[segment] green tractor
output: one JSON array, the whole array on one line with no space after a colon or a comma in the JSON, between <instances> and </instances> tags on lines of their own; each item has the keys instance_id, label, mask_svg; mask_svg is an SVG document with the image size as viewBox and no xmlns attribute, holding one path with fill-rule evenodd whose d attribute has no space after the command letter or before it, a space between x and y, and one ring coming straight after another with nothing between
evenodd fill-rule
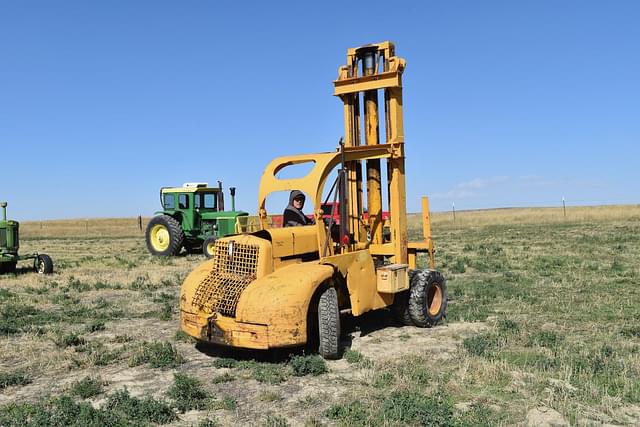
<instances>
[{"instance_id":1,"label":"green tractor","mask_svg":"<svg viewBox=\"0 0 640 427\"><path fill-rule=\"evenodd\" d=\"M248 216L247 212L235 211L235 187L230 188L232 206L231 211L224 211L224 195L221 182L218 180L218 187L209 187L207 183L186 183L181 187L163 187L160 191L160 197L163 210L155 212L146 229L146 244L150 254L158 256L169 256L178 255L183 247L189 252L201 252L208 257L213 256L214 241L219 237L235 233L237 229L237 218Z\"/></svg>"},{"instance_id":2,"label":"green tractor","mask_svg":"<svg viewBox=\"0 0 640 427\"><path fill-rule=\"evenodd\" d=\"M19 222L11 220L7 220L6 210L7 202L0 202L0 207L2 210L2 220L0 220L0 273L15 273L18 261L27 260L33 260L33 267L39 274L51 274L53 271L53 262L49 255L36 253L24 255L18 255L19 245Z\"/></svg>"}]
</instances>

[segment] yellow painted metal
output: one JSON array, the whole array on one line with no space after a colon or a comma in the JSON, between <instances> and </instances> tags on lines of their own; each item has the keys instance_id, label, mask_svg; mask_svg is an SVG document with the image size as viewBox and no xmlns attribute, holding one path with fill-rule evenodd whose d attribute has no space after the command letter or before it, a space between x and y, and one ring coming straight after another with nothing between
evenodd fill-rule
<instances>
[{"instance_id":1,"label":"yellow painted metal","mask_svg":"<svg viewBox=\"0 0 640 427\"><path fill-rule=\"evenodd\" d=\"M273 256L277 258L294 256L299 255L316 252L318 251L317 231L315 226L311 225L309 226L274 228L270 229L269 233L271 237Z\"/></svg>"},{"instance_id":2,"label":"yellow painted metal","mask_svg":"<svg viewBox=\"0 0 640 427\"><path fill-rule=\"evenodd\" d=\"M200 340L229 346L253 349L269 349L269 343L268 339L269 334L267 325L251 324L239 322L231 318L216 314L212 315L208 315L200 313L189 313L181 310L180 322L182 330L188 334Z\"/></svg>"},{"instance_id":3,"label":"yellow painted metal","mask_svg":"<svg viewBox=\"0 0 640 427\"><path fill-rule=\"evenodd\" d=\"M377 288L378 292L387 293L397 293L409 289L408 266L407 264L391 264L379 268L376 270L377 276Z\"/></svg>"},{"instance_id":4,"label":"yellow painted metal","mask_svg":"<svg viewBox=\"0 0 640 427\"><path fill-rule=\"evenodd\" d=\"M348 79L335 82L335 86L334 95L342 95L366 91L382 89L390 87L397 87L400 83L400 74L397 72L387 72L379 75L354 79Z\"/></svg>"},{"instance_id":5,"label":"yellow painted metal","mask_svg":"<svg viewBox=\"0 0 640 427\"><path fill-rule=\"evenodd\" d=\"M241 292L234 317L210 310L203 309L188 302L190 298L184 287L181 297L181 326L184 331L198 339L245 348L262 348L291 346L305 343L307 339L307 317L311 300L319 285L329 282L334 272L333 266L310 263L290 265L254 280ZM185 282L197 282L206 277L215 262L211 260L204 263L191 273Z\"/></svg>"},{"instance_id":6,"label":"yellow painted metal","mask_svg":"<svg viewBox=\"0 0 640 427\"><path fill-rule=\"evenodd\" d=\"M307 317L311 300L318 286L329 282L334 273L334 268L330 265L322 265L316 261L305 263L289 265L282 268L253 282L243 293L238 305L237 318L239 322L268 325L269 335L269 346L274 347L295 345L305 343L307 339Z\"/></svg>"},{"instance_id":7,"label":"yellow painted metal","mask_svg":"<svg viewBox=\"0 0 640 427\"><path fill-rule=\"evenodd\" d=\"M267 220L268 216L265 207L267 196L274 192L297 189L305 193L313 204L315 214L319 216L319 211L322 201L322 192L325 187L327 179L336 166L340 164L341 156L339 152L330 152L326 153L306 154L280 157L273 160L269 163L262 174L258 196L258 210L263 221L263 228L268 228ZM371 147L354 147L350 149L345 149L345 162L361 160L387 158L398 154L397 146L390 144L379 144ZM313 166L306 176L301 178L281 179L277 178L276 174L287 166L312 162ZM319 228L323 228L321 222L315 221Z\"/></svg>"},{"instance_id":8,"label":"yellow painted metal","mask_svg":"<svg viewBox=\"0 0 640 427\"><path fill-rule=\"evenodd\" d=\"M235 234L250 233L258 231L262 229L259 216L240 216L236 217L235 228ZM270 228L272 224L272 220L270 216L267 219L267 227L265 228Z\"/></svg>"},{"instance_id":9,"label":"yellow painted metal","mask_svg":"<svg viewBox=\"0 0 640 427\"><path fill-rule=\"evenodd\" d=\"M335 267L346 280L351 306L351 312L355 317L369 311L385 307L389 305L393 302L393 294L382 294L377 291L377 282L375 268L370 250L359 250L352 252L323 258L321 262Z\"/></svg>"},{"instance_id":10,"label":"yellow painted metal","mask_svg":"<svg viewBox=\"0 0 640 427\"><path fill-rule=\"evenodd\" d=\"M170 241L170 236L169 232L165 226L161 224L156 224L158 225L153 226L150 233L150 242L153 247L156 251L161 252L167 249L169 245Z\"/></svg>"}]
</instances>

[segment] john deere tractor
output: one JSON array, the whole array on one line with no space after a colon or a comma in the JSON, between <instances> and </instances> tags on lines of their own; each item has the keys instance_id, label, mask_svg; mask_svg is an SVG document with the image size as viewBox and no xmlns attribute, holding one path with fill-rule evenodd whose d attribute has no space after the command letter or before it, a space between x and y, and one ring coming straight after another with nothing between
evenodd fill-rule
<instances>
[{"instance_id":1,"label":"john deere tractor","mask_svg":"<svg viewBox=\"0 0 640 427\"><path fill-rule=\"evenodd\" d=\"M2 209L2 220L0 220L0 273L14 273L16 270L17 262L24 260L33 260L33 267L39 274L49 274L53 272L53 263L51 258L47 255L43 253L35 253L23 255L18 255L19 245L19 222L7 219L6 212L7 202L0 202L0 209Z\"/></svg>"},{"instance_id":2,"label":"john deere tractor","mask_svg":"<svg viewBox=\"0 0 640 427\"><path fill-rule=\"evenodd\" d=\"M207 183L186 183L181 187L163 187L160 191L160 199L163 210L155 212L146 229L146 244L150 253L157 256L171 256L179 254L183 247L189 252L203 252L208 258L213 255L214 242L218 237L234 233L236 229L237 217L248 216L248 213L235 210L235 187L230 188L232 207L231 211L224 211L224 196L221 181L217 187L209 187Z\"/></svg>"},{"instance_id":3,"label":"john deere tractor","mask_svg":"<svg viewBox=\"0 0 640 427\"><path fill-rule=\"evenodd\" d=\"M262 349L306 345L313 345L324 358L337 358L340 354L341 315L349 313L356 318L372 310L389 308L403 324L431 328L444 318L447 305L446 280L436 269L427 197L422 199L423 239L415 242L408 241L405 182L405 144L403 128L402 76L406 61L395 55L395 47L390 41L347 50L347 64L339 68L339 77L334 83L334 93L344 104L345 131L344 140L337 151L276 158L268 164L262 176L258 196L258 210L262 230L223 237L215 242L213 259L204 262L189 274L182 286L180 296L181 327L183 331L200 341L241 348ZM303 191L315 218L315 224L281 228L269 227L265 201L272 193L294 190ZM306 175L298 178L278 178L287 174L280 171L306 163L310 168ZM418 253L425 253L430 268L418 269ZM390 233L384 234L383 208L389 211ZM325 223L322 207L331 200L333 211ZM379 125L382 120L385 124L382 144ZM385 188L386 200L381 196Z\"/></svg>"}]
</instances>

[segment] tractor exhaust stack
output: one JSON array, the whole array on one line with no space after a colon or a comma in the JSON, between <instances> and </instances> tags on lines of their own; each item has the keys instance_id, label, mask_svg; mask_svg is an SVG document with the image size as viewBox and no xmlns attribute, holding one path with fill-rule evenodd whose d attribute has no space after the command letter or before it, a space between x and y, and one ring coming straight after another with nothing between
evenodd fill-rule
<instances>
[{"instance_id":1,"label":"tractor exhaust stack","mask_svg":"<svg viewBox=\"0 0 640 427\"><path fill-rule=\"evenodd\" d=\"M218 183L219 192L218 193L218 211L224 211L224 197L222 181L217 181Z\"/></svg>"},{"instance_id":2,"label":"tractor exhaust stack","mask_svg":"<svg viewBox=\"0 0 640 427\"><path fill-rule=\"evenodd\" d=\"M0 208L2 208L2 220L5 221L7 220L6 210L7 204L7 202L0 202Z\"/></svg>"},{"instance_id":3,"label":"tractor exhaust stack","mask_svg":"<svg viewBox=\"0 0 640 427\"><path fill-rule=\"evenodd\" d=\"M235 211L235 194L236 188L234 187L230 187L231 203L231 210L234 211Z\"/></svg>"}]
</instances>

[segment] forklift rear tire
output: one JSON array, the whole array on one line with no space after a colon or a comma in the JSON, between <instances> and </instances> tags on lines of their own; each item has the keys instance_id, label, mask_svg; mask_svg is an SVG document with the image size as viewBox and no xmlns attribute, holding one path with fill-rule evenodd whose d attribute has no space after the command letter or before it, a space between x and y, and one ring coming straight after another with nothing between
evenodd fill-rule
<instances>
[{"instance_id":1,"label":"forklift rear tire","mask_svg":"<svg viewBox=\"0 0 640 427\"><path fill-rule=\"evenodd\" d=\"M340 317L337 294L335 288L329 287L322 292L318 304L318 318L319 340L319 354L326 359L337 359L340 355Z\"/></svg>"},{"instance_id":2,"label":"forklift rear tire","mask_svg":"<svg viewBox=\"0 0 640 427\"><path fill-rule=\"evenodd\" d=\"M160 215L152 218L147 227L145 235L146 244L147 248L152 255L159 256L169 256L178 255L182 248L184 241L184 233L179 222L173 218L167 215Z\"/></svg>"},{"instance_id":3,"label":"forklift rear tire","mask_svg":"<svg viewBox=\"0 0 640 427\"><path fill-rule=\"evenodd\" d=\"M205 239L202 246L202 250L205 257L210 259L214 256L215 246L215 242L217 238L213 236L210 236Z\"/></svg>"},{"instance_id":4,"label":"forklift rear tire","mask_svg":"<svg viewBox=\"0 0 640 427\"><path fill-rule=\"evenodd\" d=\"M433 270L427 271L418 271L414 276L411 284L409 300L409 313L414 324L419 327L431 327L435 325L446 316L447 301L446 280L441 273Z\"/></svg>"},{"instance_id":5,"label":"forklift rear tire","mask_svg":"<svg viewBox=\"0 0 640 427\"><path fill-rule=\"evenodd\" d=\"M53 262L51 258L46 254L39 254L37 258L36 269L39 274L53 274Z\"/></svg>"}]
</instances>

